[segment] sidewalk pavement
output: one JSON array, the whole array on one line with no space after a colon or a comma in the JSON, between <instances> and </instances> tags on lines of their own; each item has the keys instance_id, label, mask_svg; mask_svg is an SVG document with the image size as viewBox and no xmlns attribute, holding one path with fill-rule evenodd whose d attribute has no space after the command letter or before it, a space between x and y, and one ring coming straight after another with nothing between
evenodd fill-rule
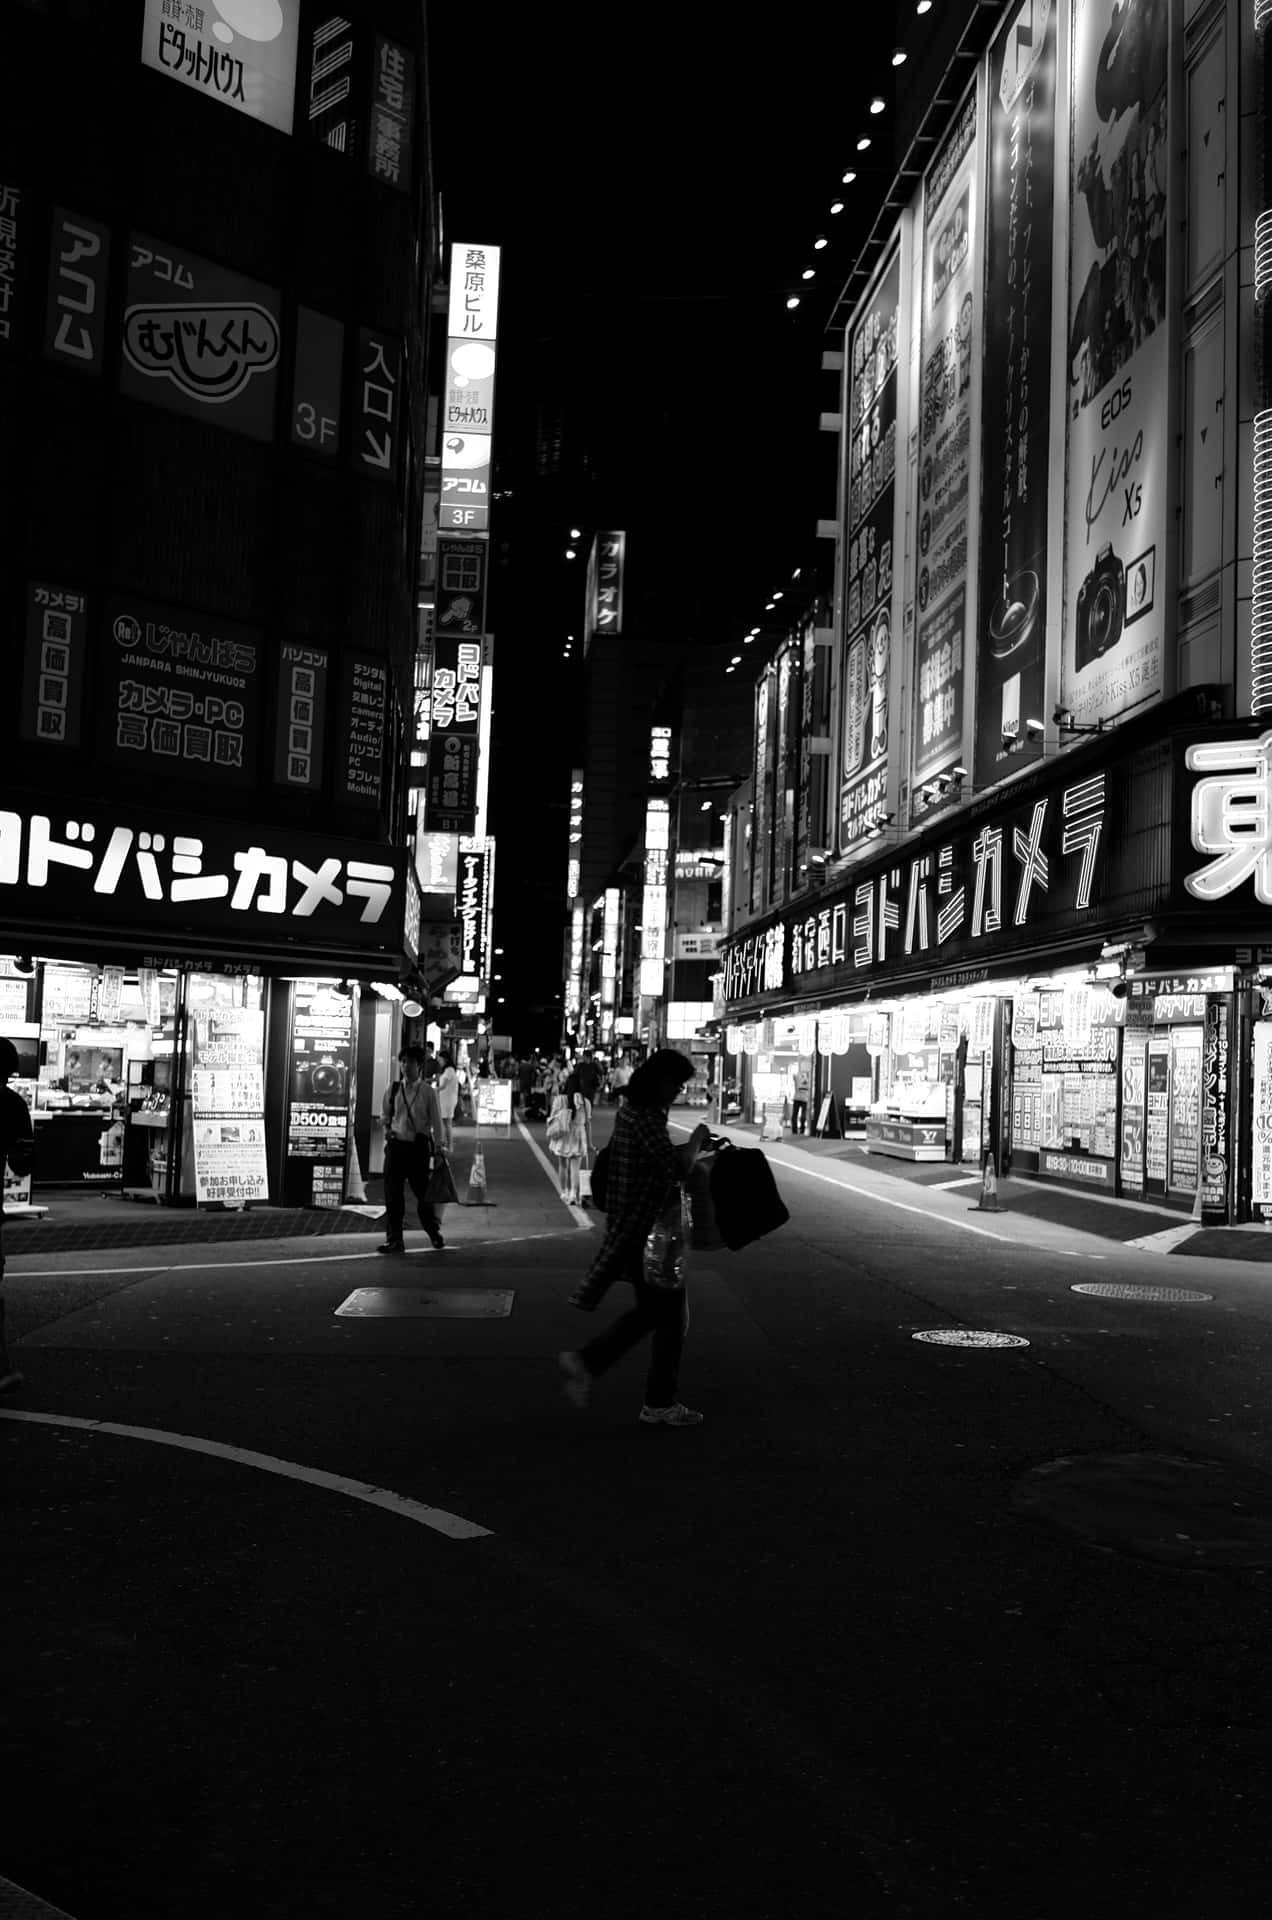
<instances>
[{"instance_id":1,"label":"sidewalk pavement","mask_svg":"<svg viewBox=\"0 0 1272 1920\"><path fill-rule=\"evenodd\" d=\"M366 1183L367 1202L334 1209L303 1209L261 1205L236 1212L150 1206L99 1191L35 1191L35 1201L49 1210L41 1217L6 1217L3 1240L7 1257L100 1249L380 1234L382 1227L382 1182L372 1177ZM1151 1251L1247 1261L1272 1260L1272 1227L1208 1227L1192 1220L1190 1210L1115 1199L1015 1174L997 1180L997 1211L1066 1227L1122 1245L1147 1247ZM784 1131L780 1141L761 1142L757 1123L731 1121L712 1130L738 1141L862 1169L921 1189L966 1190L969 1207L981 1208L981 1175L973 1165L906 1162L866 1151L864 1136L832 1140ZM472 1128L457 1128L452 1164L464 1217L483 1217L487 1228L511 1239L533 1224L510 1190L500 1193L499 1161L504 1151L525 1152L520 1120L511 1129L483 1130L480 1141L487 1163L489 1205L483 1210L464 1206L476 1135ZM703 1117L696 1109L672 1109L672 1132L687 1132ZM608 1137L614 1109L600 1108L595 1115L598 1145ZM543 1150L542 1123L532 1123L525 1130Z\"/></svg>"}]
</instances>

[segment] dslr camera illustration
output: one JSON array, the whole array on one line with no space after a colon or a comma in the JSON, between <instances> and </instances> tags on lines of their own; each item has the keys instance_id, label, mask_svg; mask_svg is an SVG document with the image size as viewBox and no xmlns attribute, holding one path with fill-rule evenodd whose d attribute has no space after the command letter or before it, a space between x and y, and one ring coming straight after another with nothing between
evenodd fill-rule
<instances>
[{"instance_id":1,"label":"dslr camera illustration","mask_svg":"<svg viewBox=\"0 0 1272 1920\"><path fill-rule=\"evenodd\" d=\"M1126 609L1125 569L1109 543L1097 552L1094 566L1083 581L1077 597L1075 637L1075 670L1079 672L1114 647L1122 635Z\"/></svg>"},{"instance_id":2,"label":"dslr camera illustration","mask_svg":"<svg viewBox=\"0 0 1272 1920\"><path fill-rule=\"evenodd\" d=\"M292 1100L298 1102L312 1101L329 1102L342 1099L346 1089L346 1068L338 1063L297 1061L293 1064L292 1087Z\"/></svg>"}]
</instances>

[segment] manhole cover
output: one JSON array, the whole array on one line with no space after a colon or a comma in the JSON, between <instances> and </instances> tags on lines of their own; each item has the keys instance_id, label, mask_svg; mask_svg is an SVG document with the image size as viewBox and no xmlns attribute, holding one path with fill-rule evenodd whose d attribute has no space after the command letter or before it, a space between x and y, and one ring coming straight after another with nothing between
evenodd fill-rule
<instances>
[{"instance_id":1,"label":"manhole cover","mask_svg":"<svg viewBox=\"0 0 1272 1920\"><path fill-rule=\"evenodd\" d=\"M1014 1348L1027 1347L1030 1343L1025 1337L990 1331L955 1329L938 1329L917 1332L912 1335L912 1339L924 1343L963 1348Z\"/></svg>"},{"instance_id":2,"label":"manhole cover","mask_svg":"<svg viewBox=\"0 0 1272 1920\"><path fill-rule=\"evenodd\" d=\"M1080 1294L1117 1299L1170 1302L1205 1302L1213 1300L1214 1296L1206 1292L1159 1286L1094 1282L1073 1284L1070 1290Z\"/></svg>"},{"instance_id":3,"label":"manhole cover","mask_svg":"<svg viewBox=\"0 0 1272 1920\"><path fill-rule=\"evenodd\" d=\"M1122 1551L1176 1568L1217 1567L1261 1568L1272 1565L1272 1479L1249 1468L1206 1459L1134 1453L1065 1457L1034 1468L1015 1483L1010 1501L1014 1511L1073 1532L1105 1551Z\"/></svg>"},{"instance_id":4,"label":"manhole cover","mask_svg":"<svg viewBox=\"0 0 1272 1920\"><path fill-rule=\"evenodd\" d=\"M438 1289L419 1291L407 1288L364 1288L353 1291L334 1312L337 1317L403 1317L494 1318L510 1316L514 1297L514 1290L480 1290Z\"/></svg>"}]
</instances>

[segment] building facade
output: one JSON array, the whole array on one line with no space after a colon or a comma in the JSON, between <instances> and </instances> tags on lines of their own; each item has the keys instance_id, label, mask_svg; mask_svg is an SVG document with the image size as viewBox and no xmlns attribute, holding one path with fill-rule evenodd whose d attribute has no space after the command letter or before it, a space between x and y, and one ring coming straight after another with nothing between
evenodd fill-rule
<instances>
[{"instance_id":1,"label":"building facade","mask_svg":"<svg viewBox=\"0 0 1272 1920\"><path fill-rule=\"evenodd\" d=\"M1056 8L1004 7L985 50L946 76L953 109L906 158L896 220L880 225L843 304L841 450L832 649L832 847L804 897L765 913L754 873L737 888L721 983L727 1041L752 1107L786 1101L797 1069L811 1072L815 1125L860 1128L879 1153L995 1165L1236 1222L1272 1207L1269 1056L1272 931L1264 864L1272 850L1262 563L1266 368L1261 257L1268 38L1263 6L1169 0L1068 0ZM772 864L773 826L758 822L751 857Z\"/></svg>"},{"instance_id":2,"label":"building facade","mask_svg":"<svg viewBox=\"0 0 1272 1920\"><path fill-rule=\"evenodd\" d=\"M3 1026L21 1042L37 1126L41 1184L87 1182L198 1202L339 1204L351 1165L359 1075L387 1034L388 1006L416 968L420 896L406 854L406 758L421 513L427 312L436 255L423 10L402 0L330 8L280 0L271 38L249 37L206 9L153 0L100 8L71 0L30 0L6 19L8 106L0 136L0 479L6 528L0 597L14 695L0 716L6 777L0 806Z\"/></svg>"}]
</instances>

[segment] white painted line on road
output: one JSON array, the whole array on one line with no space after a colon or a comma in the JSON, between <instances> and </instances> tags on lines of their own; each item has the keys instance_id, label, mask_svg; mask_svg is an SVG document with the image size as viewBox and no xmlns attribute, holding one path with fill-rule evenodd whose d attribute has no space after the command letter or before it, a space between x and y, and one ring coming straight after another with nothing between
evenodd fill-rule
<instances>
[{"instance_id":1,"label":"white painted line on road","mask_svg":"<svg viewBox=\"0 0 1272 1920\"><path fill-rule=\"evenodd\" d=\"M1009 1236L997 1233L953 1216L934 1215L930 1210L903 1202L886 1195L858 1187L845 1179L819 1171L800 1161L781 1159L770 1151L766 1156L773 1165L808 1179L830 1185L868 1201L945 1225L1005 1244L1010 1244ZM677 1131L692 1132L691 1128L679 1122L671 1122Z\"/></svg>"},{"instance_id":2,"label":"white painted line on road","mask_svg":"<svg viewBox=\"0 0 1272 1920\"><path fill-rule=\"evenodd\" d=\"M373 1485L250 1450L189 1435L75 1416L0 1409L0 1419L58 1427L65 1427L168 1446L205 1455L327 1490L352 1498L455 1539L493 1537L491 1531L457 1515Z\"/></svg>"},{"instance_id":3,"label":"white painted line on road","mask_svg":"<svg viewBox=\"0 0 1272 1920\"><path fill-rule=\"evenodd\" d=\"M5 1877L0 1876L0 1915L5 1920L72 1920L63 1909L54 1906Z\"/></svg>"},{"instance_id":4,"label":"white painted line on road","mask_svg":"<svg viewBox=\"0 0 1272 1920\"><path fill-rule=\"evenodd\" d=\"M30 1270L8 1268L7 1280L25 1279L29 1280L176 1273L191 1273L200 1271L235 1272L247 1269L354 1262L385 1258L372 1251L325 1255L279 1256L263 1260L237 1261L231 1258L217 1261L199 1261L113 1268L77 1268ZM450 1254L488 1246L508 1247L539 1240L564 1238L569 1230L552 1229L539 1233L475 1240L451 1241L443 1252ZM435 1254L434 1248L422 1247L407 1249L406 1258ZM590 1225L590 1217L580 1211L580 1217Z\"/></svg>"},{"instance_id":5,"label":"white painted line on road","mask_svg":"<svg viewBox=\"0 0 1272 1920\"><path fill-rule=\"evenodd\" d=\"M560 1193L558 1172L535 1138L518 1116L515 1122L519 1133L541 1165L561 1201L578 1226L590 1230L594 1223L590 1212L566 1200Z\"/></svg>"},{"instance_id":6,"label":"white painted line on road","mask_svg":"<svg viewBox=\"0 0 1272 1920\"><path fill-rule=\"evenodd\" d=\"M973 1175L940 1182L932 1182L925 1189L932 1191L945 1191L972 1186L978 1186L982 1184L980 1175Z\"/></svg>"}]
</instances>

